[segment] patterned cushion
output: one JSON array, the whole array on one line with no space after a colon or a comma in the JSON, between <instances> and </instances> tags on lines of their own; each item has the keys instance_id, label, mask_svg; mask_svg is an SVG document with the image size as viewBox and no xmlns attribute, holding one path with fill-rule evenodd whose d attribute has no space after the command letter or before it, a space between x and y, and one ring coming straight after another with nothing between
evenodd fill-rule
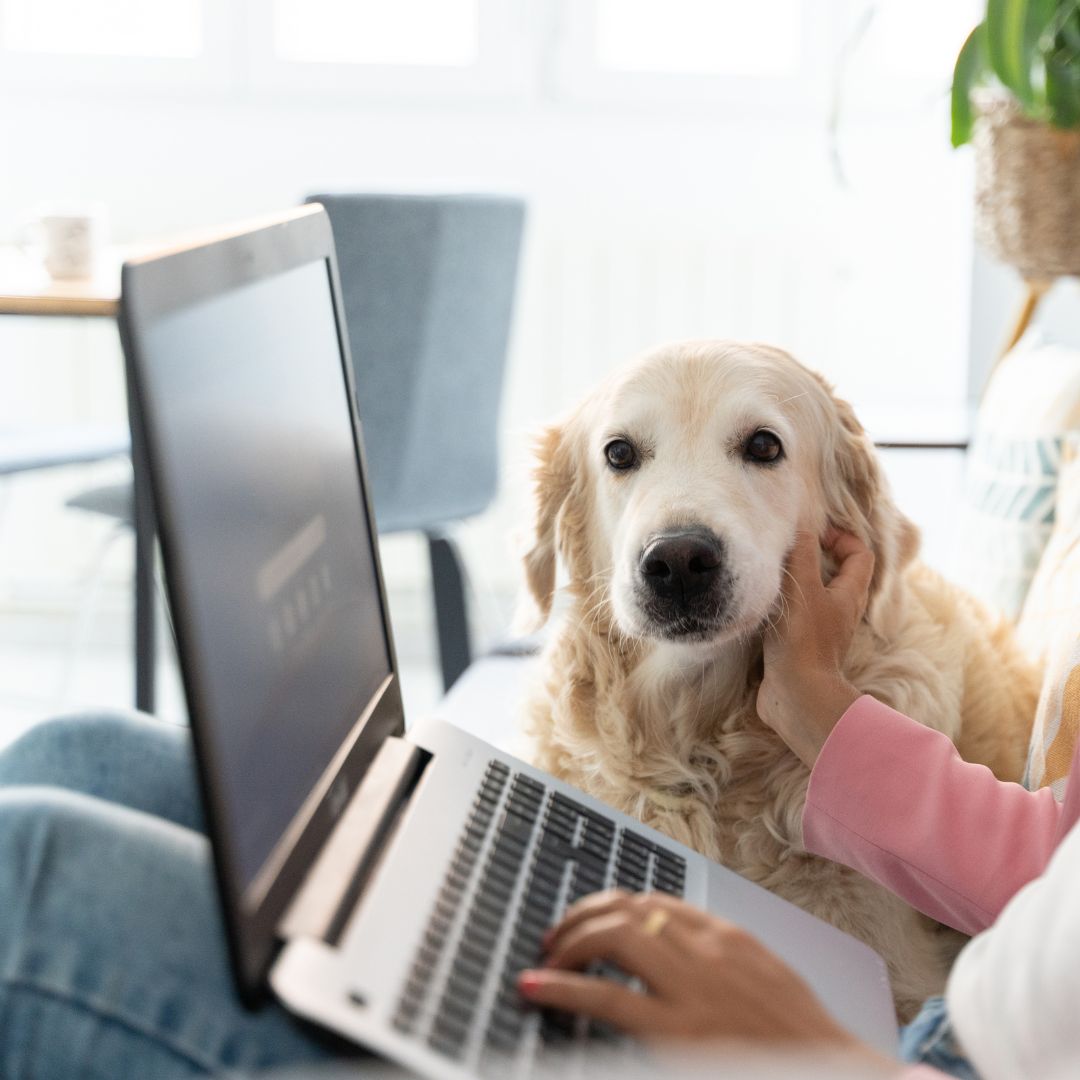
<instances>
[{"instance_id":1,"label":"patterned cushion","mask_svg":"<svg viewBox=\"0 0 1080 1080\"><path fill-rule=\"evenodd\" d=\"M1062 465L1056 493L1054 527L1027 594L1017 628L1019 642L1033 659L1050 659L1071 642L1080 626L1080 432L1073 432L1062 440Z\"/></svg>"},{"instance_id":2,"label":"patterned cushion","mask_svg":"<svg viewBox=\"0 0 1080 1080\"><path fill-rule=\"evenodd\" d=\"M1063 347L1031 344L1029 336L999 364L983 397L969 454L964 513L961 526L963 560L955 576L959 583L991 606L1016 619L1054 526L1058 476L1066 434L1080 428L1080 353Z\"/></svg>"}]
</instances>

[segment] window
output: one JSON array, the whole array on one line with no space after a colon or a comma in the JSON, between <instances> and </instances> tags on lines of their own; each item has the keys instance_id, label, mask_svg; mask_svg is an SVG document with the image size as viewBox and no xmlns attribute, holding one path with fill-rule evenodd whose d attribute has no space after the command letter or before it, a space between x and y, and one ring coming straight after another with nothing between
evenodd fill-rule
<instances>
[{"instance_id":1,"label":"window","mask_svg":"<svg viewBox=\"0 0 1080 1080\"><path fill-rule=\"evenodd\" d=\"M559 92L572 99L651 106L678 103L690 107L733 106L744 112L768 112L809 117L826 115L832 108L839 88L858 87L845 97L845 111L869 115L884 109L891 112L946 95L956 52L979 16L981 0L771 0L768 4L731 0L569 0L559 12L561 44L557 67Z\"/></svg>"},{"instance_id":2,"label":"window","mask_svg":"<svg viewBox=\"0 0 1080 1080\"><path fill-rule=\"evenodd\" d=\"M228 85L231 5L218 0L0 0L0 80L47 93L92 87L220 89Z\"/></svg>"},{"instance_id":3,"label":"window","mask_svg":"<svg viewBox=\"0 0 1080 1080\"><path fill-rule=\"evenodd\" d=\"M781 110L788 114L820 107L825 98L823 72L826 57L832 55L842 15L841 0L772 0L769 4L728 0L591 0L575 0L562 6L559 17L560 46L555 68L557 90L571 100L647 107L682 105L695 109L726 105L759 112Z\"/></svg>"},{"instance_id":4,"label":"window","mask_svg":"<svg viewBox=\"0 0 1080 1080\"><path fill-rule=\"evenodd\" d=\"M457 93L504 96L530 84L533 76L527 48L528 9L524 0L139 0L0 0L0 79L41 89L69 90L76 86L141 86L267 94L317 93L343 96L432 98Z\"/></svg>"},{"instance_id":5,"label":"window","mask_svg":"<svg viewBox=\"0 0 1080 1080\"><path fill-rule=\"evenodd\" d=\"M274 48L279 57L289 61L382 65L468 66L476 62L478 49L478 0L365 0L276 0L274 15Z\"/></svg>"},{"instance_id":6,"label":"window","mask_svg":"<svg viewBox=\"0 0 1080 1080\"><path fill-rule=\"evenodd\" d=\"M749 5L739 0L666 0L661 8L654 0L598 0L595 12L595 58L598 67L614 71L717 75L783 75L797 70L802 46L802 0L773 0L768 4Z\"/></svg>"},{"instance_id":7,"label":"window","mask_svg":"<svg viewBox=\"0 0 1080 1080\"><path fill-rule=\"evenodd\" d=\"M3 46L10 51L25 53L108 56L193 58L201 54L203 46L202 0L172 0L166 3L143 0L6 0L3 7Z\"/></svg>"},{"instance_id":8,"label":"window","mask_svg":"<svg viewBox=\"0 0 1080 1080\"><path fill-rule=\"evenodd\" d=\"M511 94L532 78L528 63L523 59L525 6L521 0L272 0L247 0L249 38L246 65L250 88L262 93L315 94L364 98L433 98L479 94L487 97Z\"/></svg>"}]
</instances>

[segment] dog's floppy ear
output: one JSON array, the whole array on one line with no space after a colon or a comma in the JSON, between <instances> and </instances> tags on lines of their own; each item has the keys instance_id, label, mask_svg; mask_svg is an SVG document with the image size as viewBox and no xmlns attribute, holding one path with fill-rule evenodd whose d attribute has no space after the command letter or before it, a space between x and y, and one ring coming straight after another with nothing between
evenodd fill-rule
<instances>
[{"instance_id":1,"label":"dog's floppy ear","mask_svg":"<svg viewBox=\"0 0 1080 1080\"><path fill-rule=\"evenodd\" d=\"M574 486L575 474L567 425L551 425L541 433L535 445L536 463L533 475L535 484L535 517L532 544L523 557L527 587L537 609L531 620L535 628L544 623L549 615L555 590L559 520L560 513Z\"/></svg>"},{"instance_id":2,"label":"dog's floppy ear","mask_svg":"<svg viewBox=\"0 0 1080 1080\"><path fill-rule=\"evenodd\" d=\"M825 493L830 524L859 536L875 554L875 565L870 587L870 614L873 618L876 598L885 592L894 575L915 557L920 544L917 527L895 506L872 443L848 403L831 396L839 423L834 429L836 434L832 456L832 466L826 462Z\"/></svg>"}]
</instances>

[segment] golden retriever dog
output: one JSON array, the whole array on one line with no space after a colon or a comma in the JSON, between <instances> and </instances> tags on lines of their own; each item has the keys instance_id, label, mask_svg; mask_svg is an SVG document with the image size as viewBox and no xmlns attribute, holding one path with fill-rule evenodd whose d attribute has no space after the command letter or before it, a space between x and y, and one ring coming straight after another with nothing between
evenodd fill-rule
<instances>
[{"instance_id":1,"label":"golden retriever dog","mask_svg":"<svg viewBox=\"0 0 1080 1080\"><path fill-rule=\"evenodd\" d=\"M528 710L535 763L865 941L886 957L900 1016L907 1019L927 996L940 992L960 939L852 869L806 854L801 841L801 820L810 771L756 715L755 698L762 671L762 635L779 609L785 561L800 526L824 532L829 524L857 534L876 554L869 604L848 656L845 674L856 687L952 738L965 759L986 764L1002 779L1020 778L1038 691L1038 676L1014 645L1009 628L916 559L919 534L893 503L870 441L847 403L836 398L824 380L775 347L705 340L662 347L610 380L540 438L535 535L525 558L526 580L542 620L550 616L560 558L569 583Z\"/></svg>"}]
</instances>

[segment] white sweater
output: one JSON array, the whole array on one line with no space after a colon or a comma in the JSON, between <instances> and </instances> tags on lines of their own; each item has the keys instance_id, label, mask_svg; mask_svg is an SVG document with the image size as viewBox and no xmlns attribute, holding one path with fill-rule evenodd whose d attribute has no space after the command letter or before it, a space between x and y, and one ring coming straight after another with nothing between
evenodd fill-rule
<instances>
[{"instance_id":1,"label":"white sweater","mask_svg":"<svg viewBox=\"0 0 1080 1080\"><path fill-rule=\"evenodd\" d=\"M1043 874L1020 890L1006 906L992 927L971 940L960 954L948 982L946 997L950 1018L967 1055L985 1080L1078 1080L1080 1076L1080 823L1076 824L1059 845Z\"/></svg>"}]
</instances>

